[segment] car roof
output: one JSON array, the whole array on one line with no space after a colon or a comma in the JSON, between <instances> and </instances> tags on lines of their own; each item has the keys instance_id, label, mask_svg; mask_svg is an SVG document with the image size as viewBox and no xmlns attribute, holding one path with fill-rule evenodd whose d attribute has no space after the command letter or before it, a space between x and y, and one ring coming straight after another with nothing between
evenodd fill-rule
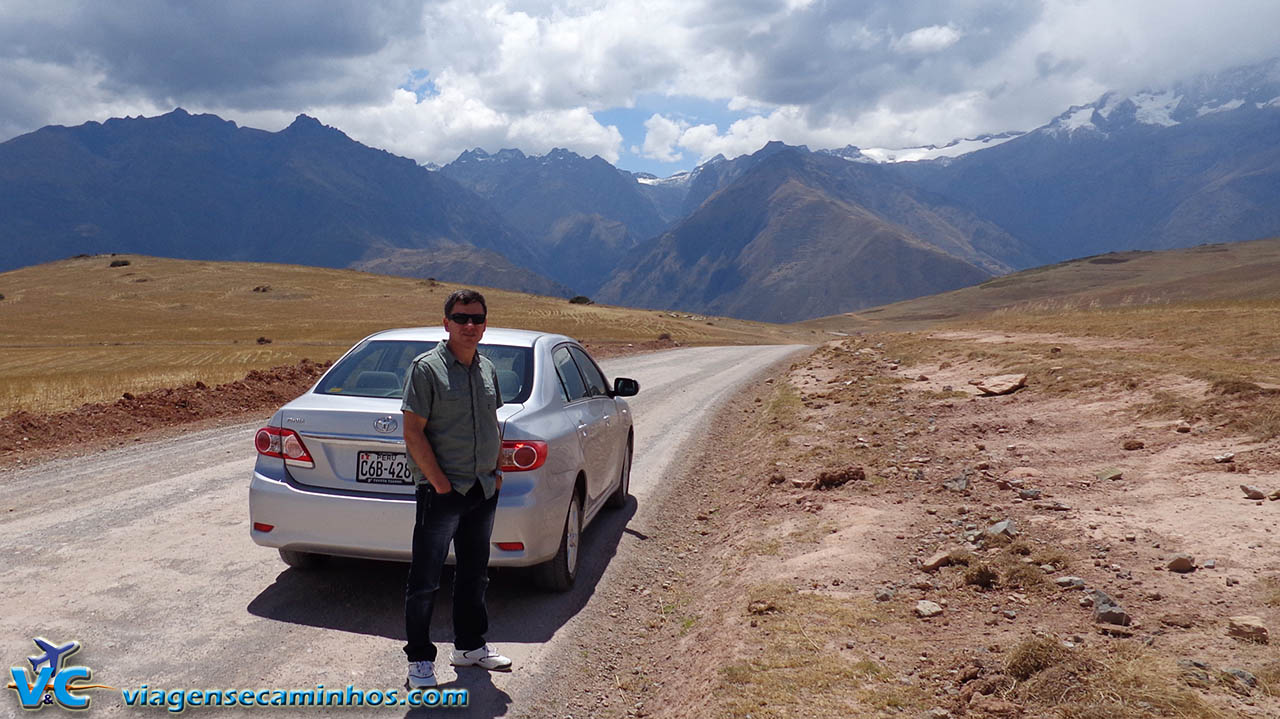
<instances>
[{"instance_id":1,"label":"car roof","mask_svg":"<svg viewBox=\"0 0 1280 719\"><path fill-rule=\"evenodd\" d=\"M566 340L575 341L571 338L558 334L527 330L490 327L486 330L481 344L488 344L527 347L531 347L541 338L550 338L554 341ZM414 328L400 328L384 330L371 335L366 339L375 340L407 340L411 341L442 340L447 337L447 333L443 327L418 327Z\"/></svg>"}]
</instances>

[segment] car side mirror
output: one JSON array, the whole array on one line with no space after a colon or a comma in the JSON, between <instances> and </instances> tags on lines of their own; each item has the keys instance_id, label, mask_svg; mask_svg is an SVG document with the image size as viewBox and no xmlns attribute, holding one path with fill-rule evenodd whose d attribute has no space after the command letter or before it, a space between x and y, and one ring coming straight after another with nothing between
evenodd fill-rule
<instances>
[{"instance_id":1,"label":"car side mirror","mask_svg":"<svg viewBox=\"0 0 1280 719\"><path fill-rule=\"evenodd\" d=\"M628 397L636 395L639 391L639 383L633 379L623 377L619 377L615 379L612 396L619 397Z\"/></svg>"}]
</instances>

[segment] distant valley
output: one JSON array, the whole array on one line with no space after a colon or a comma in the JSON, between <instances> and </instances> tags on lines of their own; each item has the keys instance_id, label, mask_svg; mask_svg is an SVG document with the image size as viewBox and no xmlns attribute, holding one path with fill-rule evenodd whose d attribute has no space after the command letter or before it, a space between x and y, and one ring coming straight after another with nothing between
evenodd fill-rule
<instances>
[{"instance_id":1,"label":"distant valley","mask_svg":"<svg viewBox=\"0 0 1280 719\"><path fill-rule=\"evenodd\" d=\"M179 110L159 117L115 119L72 127L51 126L0 144L0 271L85 253L132 252L183 258L285 262L447 280L564 297L581 293L614 304L788 322L853 311L977 284L1012 271L1109 251L1175 248L1280 235L1280 62L1273 61L1126 97L1111 93L1088 105L1071 108L1042 127L900 154L929 160L879 163L886 153L853 147L816 151L775 142L736 159L717 157L671 179L634 174L563 149L534 157L515 150L471 150L438 170L366 146L306 115L274 134Z\"/></svg>"}]
</instances>

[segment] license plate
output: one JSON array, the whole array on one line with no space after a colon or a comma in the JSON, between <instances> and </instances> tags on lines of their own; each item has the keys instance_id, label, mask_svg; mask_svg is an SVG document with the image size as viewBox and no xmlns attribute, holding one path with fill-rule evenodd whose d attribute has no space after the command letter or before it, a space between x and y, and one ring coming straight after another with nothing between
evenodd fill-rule
<instances>
[{"instance_id":1,"label":"license plate","mask_svg":"<svg viewBox=\"0 0 1280 719\"><path fill-rule=\"evenodd\" d=\"M393 484L407 484L412 483L412 475L405 453L383 452L358 452L356 479L359 482Z\"/></svg>"}]
</instances>

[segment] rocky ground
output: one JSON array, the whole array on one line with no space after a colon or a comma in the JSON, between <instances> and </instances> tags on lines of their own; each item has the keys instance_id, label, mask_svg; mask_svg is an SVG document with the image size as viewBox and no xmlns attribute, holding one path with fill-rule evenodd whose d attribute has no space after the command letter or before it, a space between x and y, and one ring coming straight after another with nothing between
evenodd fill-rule
<instances>
[{"instance_id":1,"label":"rocky ground","mask_svg":"<svg viewBox=\"0 0 1280 719\"><path fill-rule=\"evenodd\" d=\"M564 716L1234 717L1280 717L1280 661L1269 633L1280 623L1280 563L1273 550L1280 503L1265 498L1280 490L1280 445L1236 433L1229 416L1185 417L1150 412L1152 398L1175 393L1198 401L1213 392L1208 383L1169 373L1089 385L1071 372L1086 353L1094 363L1109 349L1085 338L950 333L927 337L850 338L827 345L768 384L748 390L724 415L652 526L630 527L647 539L631 569L604 588L608 616L574 638L579 653L564 659L563 675L575 678L560 691ZM971 383L1009 370L973 348L993 341L1044 360L1017 390L989 397Z\"/></svg>"}]
</instances>

